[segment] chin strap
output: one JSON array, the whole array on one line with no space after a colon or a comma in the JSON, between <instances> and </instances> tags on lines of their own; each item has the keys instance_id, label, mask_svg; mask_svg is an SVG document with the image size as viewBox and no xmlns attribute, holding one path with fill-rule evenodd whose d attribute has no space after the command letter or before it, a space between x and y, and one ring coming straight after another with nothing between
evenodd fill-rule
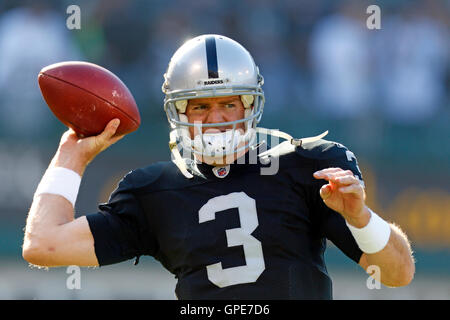
<instances>
[{"instance_id":1,"label":"chin strap","mask_svg":"<svg viewBox=\"0 0 450 320\"><path fill-rule=\"evenodd\" d=\"M193 178L193 176L187 169L186 163L183 158L182 158L177 146L176 135L176 130L172 130L170 133L169 147L173 156L173 160L172 160L179 169L184 176L189 179Z\"/></svg>"},{"instance_id":2,"label":"chin strap","mask_svg":"<svg viewBox=\"0 0 450 320\"><path fill-rule=\"evenodd\" d=\"M295 146L300 146L304 143L308 143L316 141L321 139L328 134L328 130L319 135L311 137L296 139L290 135L284 132L277 130L263 128L257 127L255 132L262 134L276 136L284 139L288 141ZM176 131L178 130L172 130L170 133L169 147L173 156L173 160L172 160L186 178L190 179L194 177L187 169L186 161L182 158L177 146Z\"/></svg>"},{"instance_id":3,"label":"chin strap","mask_svg":"<svg viewBox=\"0 0 450 320\"><path fill-rule=\"evenodd\" d=\"M319 135L312 137L310 137L298 139L293 138L292 136L284 132L277 130L257 127L256 132L262 134L276 136L284 139L288 141L293 145L296 146L300 146L304 143L307 143L316 141L321 139L327 135L328 134L328 130Z\"/></svg>"}]
</instances>

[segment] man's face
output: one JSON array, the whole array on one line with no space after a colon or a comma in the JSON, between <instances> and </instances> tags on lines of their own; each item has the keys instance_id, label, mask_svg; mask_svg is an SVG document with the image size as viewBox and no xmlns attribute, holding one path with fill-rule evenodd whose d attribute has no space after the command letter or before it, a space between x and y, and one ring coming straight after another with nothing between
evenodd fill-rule
<instances>
[{"instance_id":1,"label":"man's face","mask_svg":"<svg viewBox=\"0 0 450 320\"><path fill-rule=\"evenodd\" d=\"M185 114L188 118L188 122L193 123L211 124L218 123L236 121L244 118L245 114L245 108L239 96L229 96L225 97L205 98L192 99L188 101L188 103ZM220 165L233 162L236 159L244 154L248 149L240 151L239 153L218 158L204 157L199 157L199 161L215 165ZM233 125L228 126L208 127L202 127L202 133L213 133L224 132L233 129ZM193 139L199 134L198 127L189 127L191 139ZM244 122L236 124L236 130L240 130L243 135L245 131L245 124Z\"/></svg>"},{"instance_id":2,"label":"man's face","mask_svg":"<svg viewBox=\"0 0 450 320\"><path fill-rule=\"evenodd\" d=\"M245 108L239 96L230 96L226 97L202 98L189 100L185 113L188 119L188 122L193 123L200 122L204 124L227 122L243 119L245 114ZM233 129L232 125L227 126L211 127L202 128L202 133L209 132L211 133ZM242 129L242 132L246 131L244 123L240 123L236 125L236 129ZM195 138L194 131L195 127L189 127L191 138Z\"/></svg>"}]
</instances>

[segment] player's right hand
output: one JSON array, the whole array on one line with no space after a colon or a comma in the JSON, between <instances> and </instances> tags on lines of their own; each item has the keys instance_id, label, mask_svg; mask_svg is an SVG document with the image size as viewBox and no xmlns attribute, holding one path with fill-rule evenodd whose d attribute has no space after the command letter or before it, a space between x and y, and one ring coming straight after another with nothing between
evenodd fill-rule
<instances>
[{"instance_id":1,"label":"player's right hand","mask_svg":"<svg viewBox=\"0 0 450 320\"><path fill-rule=\"evenodd\" d=\"M100 153L124 137L124 135L118 136L114 136L115 133L120 123L120 119L112 119L106 126L103 132L98 135L85 138L81 138L71 129L67 130L62 136L57 153L52 162L53 166L65 167L75 171L82 175L86 166Z\"/></svg>"}]
</instances>

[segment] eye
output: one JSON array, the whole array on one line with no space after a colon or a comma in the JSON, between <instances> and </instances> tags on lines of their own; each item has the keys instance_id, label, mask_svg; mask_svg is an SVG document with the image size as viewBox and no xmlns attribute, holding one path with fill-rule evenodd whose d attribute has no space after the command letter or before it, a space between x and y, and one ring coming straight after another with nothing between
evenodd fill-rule
<instances>
[{"instance_id":1,"label":"eye","mask_svg":"<svg viewBox=\"0 0 450 320\"><path fill-rule=\"evenodd\" d=\"M234 108L235 106L236 105L232 103L230 104L226 104L226 108Z\"/></svg>"},{"instance_id":2,"label":"eye","mask_svg":"<svg viewBox=\"0 0 450 320\"><path fill-rule=\"evenodd\" d=\"M195 106L191 109L194 110L203 110L207 108L207 106L205 105L199 105Z\"/></svg>"}]
</instances>

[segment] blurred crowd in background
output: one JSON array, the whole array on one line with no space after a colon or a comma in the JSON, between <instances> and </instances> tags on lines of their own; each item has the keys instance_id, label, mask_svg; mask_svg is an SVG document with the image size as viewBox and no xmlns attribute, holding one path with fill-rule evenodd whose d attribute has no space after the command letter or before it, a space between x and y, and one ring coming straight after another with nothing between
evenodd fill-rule
<instances>
[{"instance_id":1,"label":"blurred crowd in background","mask_svg":"<svg viewBox=\"0 0 450 320\"><path fill-rule=\"evenodd\" d=\"M449 47L450 2L440 0L356 1L314 0L233 0L221 1L199 0L96 0L1 0L0 5L0 164L0 208L23 209L17 219L22 223L36 186L65 128L52 114L42 98L36 79L40 69L52 63L70 60L82 60L98 64L110 70L122 79L134 95L142 116L142 127L112 149L115 154L122 153L122 170L131 169L128 162L139 158L147 163L168 159L168 127L163 105L162 81L170 58L177 48L187 40L201 34L223 34L243 44L253 56L265 80L266 103L261 125L283 130L297 137L315 135L330 129L328 139L344 143L357 155L367 172L366 179L371 177L369 169L373 169L377 178L387 177L389 183L379 183L389 198L407 185L434 186L444 195L437 198L441 206L429 212L442 212L441 208L447 208L446 223L441 216L433 220L450 234L449 209L442 201L449 201L450 153L449 135L450 111L450 68ZM365 11L371 3L381 8L381 30L369 30L366 24L369 14ZM66 10L72 3L80 7L81 29L68 30L66 21L70 14ZM422 220L407 218L420 234ZM404 199L398 206L412 202ZM445 242L450 246L450 235Z\"/></svg>"},{"instance_id":2,"label":"blurred crowd in background","mask_svg":"<svg viewBox=\"0 0 450 320\"><path fill-rule=\"evenodd\" d=\"M374 31L366 27L368 1L239 0L217 1L202 0L190 1L145 0L55 1L47 0L29 1L6 0L0 4L0 119L3 136L10 135L16 138L34 137L52 123L37 86L36 77L41 68L51 63L67 60L83 60L100 64L118 75L129 87L137 100L146 124L161 120L163 95L161 91L163 76L171 55L185 40L204 33L223 34L243 44L253 55L265 79L266 106L264 115L289 114L294 118L312 113L331 119L353 119L377 116L388 122L409 125L428 123L444 114L448 116L450 84L449 51L450 6L448 1L435 0L413 1L376 1L381 8L381 29ZM65 26L68 15L65 10L71 4L77 4L81 10L81 30L69 30Z\"/></svg>"}]
</instances>

